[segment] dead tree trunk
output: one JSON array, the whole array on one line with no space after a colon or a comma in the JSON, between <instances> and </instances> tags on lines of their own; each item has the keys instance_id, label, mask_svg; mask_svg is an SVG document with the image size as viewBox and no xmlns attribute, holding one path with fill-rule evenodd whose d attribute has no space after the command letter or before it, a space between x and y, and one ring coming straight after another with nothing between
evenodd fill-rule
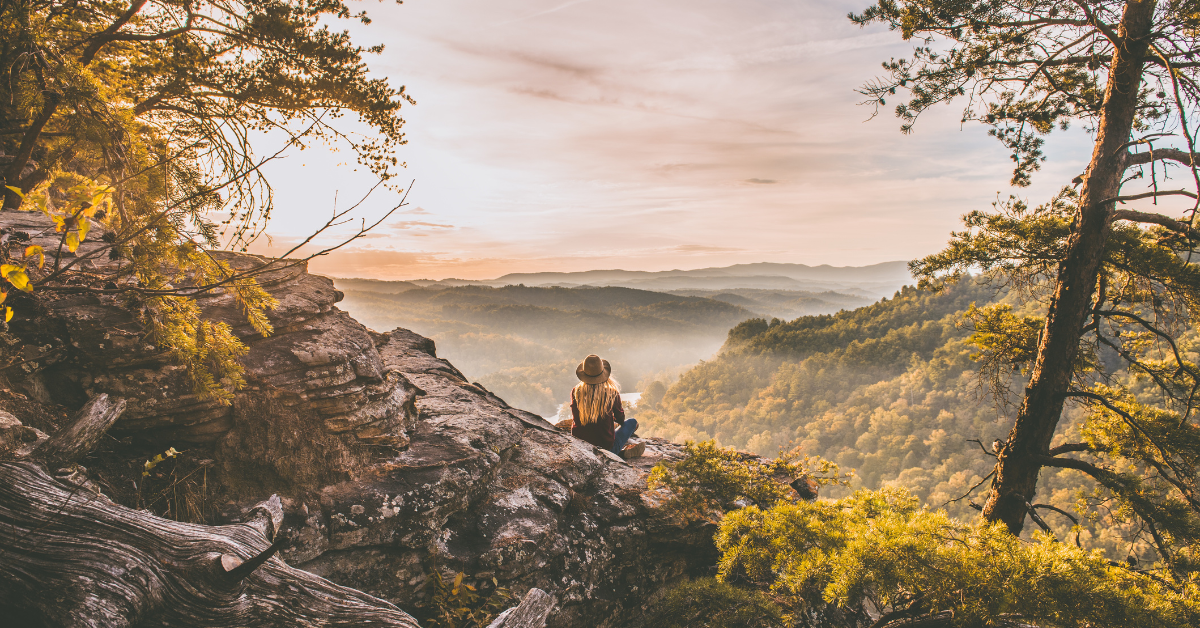
<instances>
[{"instance_id":1,"label":"dead tree trunk","mask_svg":"<svg viewBox=\"0 0 1200 628\"><path fill-rule=\"evenodd\" d=\"M275 496L252 510L247 524L214 527L173 521L120 506L87 487L69 485L50 476L34 459L65 465L77 459L118 416L124 402L93 399L68 427L44 442L25 460L0 462L0 621L3 625L114 627L157 626L208 628L374 626L417 628L417 622L390 603L291 567L273 555L281 546L270 542L282 519L282 507Z\"/></svg>"},{"instance_id":2,"label":"dead tree trunk","mask_svg":"<svg viewBox=\"0 0 1200 628\"><path fill-rule=\"evenodd\" d=\"M102 393L94 397L77 412L70 424L39 445L32 453L32 457L45 465L52 470L76 462L88 454L96 445L125 409L126 403L123 399L110 400L107 394Z\"/></svg>"}]
</instances>

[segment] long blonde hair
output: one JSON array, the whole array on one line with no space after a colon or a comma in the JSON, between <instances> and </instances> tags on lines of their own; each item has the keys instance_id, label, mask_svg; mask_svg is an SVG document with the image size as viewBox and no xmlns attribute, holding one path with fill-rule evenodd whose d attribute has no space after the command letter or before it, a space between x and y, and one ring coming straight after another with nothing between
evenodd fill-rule
<instances>
[{"instance_id":1,"label":"long blonde hair","mask_svg":"<svg viewBox=\"0 0 1200 628\"><path fill-rule=\"evenodd\" d=\"M610 413L616 399L619 399L620 391L619 383L611 377L604 382L596 384L581 382L575 386L572 392L572 397L579 411L581 424L586 425L597 421L603 416Z\"/></svg>"}]
</instances>

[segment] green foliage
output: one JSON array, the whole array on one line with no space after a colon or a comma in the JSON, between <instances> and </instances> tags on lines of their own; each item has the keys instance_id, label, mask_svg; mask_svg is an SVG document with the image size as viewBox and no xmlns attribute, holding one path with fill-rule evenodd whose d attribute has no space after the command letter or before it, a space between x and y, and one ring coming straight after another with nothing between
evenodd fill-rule
<instances>
[{"instance_id":1,"label":"green foliage","mask_svg":"<svg viewBox=\"0 0 1200 628\"><path fill-rule=\"evenodd\" d=\"M1080 421L1069 423L1062 432L1082 437L1073 451L1086 452L1082 458L1043 459L1047 466L1081 472L1099 488L1080 495L1080 509L1091 518L1137 529L1138 543L1149 545L1181 574L1196 568L1197 533L1200 528L1200 499L1196 499L1196 452L1191 418L1200 407L1200 373L1194 341L1197 328L1196 309L1200 304L1200 266L1189 261L1196 243L1158 227L1149 228L1116 223L1102 255L1093 302L1079 336L1078 349L1065 396L1080 401ZM1014 372L1034 365L1053 288L1078 209L1076 192L1068 187L1048 203L1032 208L1017 200L997 204L993 213L973 212L963 218L968 230L953 233L946 249L909 265L925 286L942 290L970 272L986 271L985 281L1011 286L1010 300L1027 316L1017 316L1010 304L971 309L966 313L975 330L969 340L981 350L970 357L977 360L995 398L1006 402L1025 384Z\"/></svg>"},{"instance_id":2,"label":"green foliage","mask_svg":"<svg viewBox=\"0 0 1200 628\"><path fill-rule=\"evenodd\" d=\"M491 580L492 587L485 593L478 590L476 586L467 583L465 574L461 572L457 573L452 582L446 582L438 569L433 568L422 587L426 589L426 601L421 605L426 615L422 620L422 624L435 628L484 628L515 599L508 589L499 587L495 579Z\"/></svg>"},{"instance_id":3,"label":"green foliage","mask_svg":"<svg viewBox=\"0 0 1200 628\"><path fill-rule=\"evenodd\" d=\"M979 348L980 352L970 356L972 360L981 361L988 359L992 356L1002 356L1011 364L1025 364L1031 362L1036 355L1038 335L1045 321L1034 317L1024 317L1018 318L1012 314L1012 306L1007 304L999 304L978 309L973 303L962 316L973 324L974 331L967 341Z\"/></svg>"},{"instance_id":4,"label":"green foliage","mask_svg":"<svg viewBox=\"0 0 1200 628\"><path fill-rule=\"evenodd\" d=\"M712 617L714 626L739 625L726 618L739 617L767 625L824 627L861 626L877 617L880 626L923 618L957 626L996 626L1017 623L1042 627L1189 626L1200 620L1200 581L1193 577L1174 582L1165 564L1144 571L1038 532L1027 540L1012 536L1001 524L964 523L922 505L904 488L892 487L876 491L860 490L842 499L807 502L781 499L776 471L787 463L751 458L705 444L689 444L685 458L674 465L656 467L651 484L670 489L681 510L727 506L714 540L720 554L718 584L704 581L683 585L671 592L652 612L651 617ZM739 508L730 507L736 498L756 494L756 503ZM690 598L698 609L686 609Z\"/></svg>"},{"instance_id":5,"label":"green foliage","mask_svg":"<svg viewBox=\"0 0 1200 628\"><path fill-rule=\"evenodd\" d=\"M1064 188L1050 202L1030 208L1026 202L1013 196L994 202L992 213L976 210L964 215L963 220L967 230L952 233L949 244L943 251L911 262L910 269L924 288L936 289L973 272L1001 274L1019 287L1037 286L1056 273L1059 260L1064 256L1074 214L1077 210L1077 192L1072 188Z\"/></svg>"},{"instance_id":6,"label":"green foliage","mask_svg":"<svg viewBox=\"0 0 1200 628\"><path fill-rule=\"evenodd\" d=\"M932 322L965 309L971 301L992 299L994 291L983 286L967 283L959 289L938 295L909 287L902 288L892 300L884 299L872 305L831 315L806 316L790 321L747 321L730 332L724 351L750 355L774 355L801 357L815 353L842 352L842 360L849 365L860 365L905 363L913 351L930 351L938 347L947 329L939 326L929 326Z\"/></svg>"},{"instance_id":7,"label":"green foliage","mask_svg":"<svg viewBox=\"0 0 1200 628\"><path fill-rule=\"evenodd\" d=\"M758 335L748 335L748 323L734 329L721 355L692 369L671 387L654 409L639 416L649 434L681 440L716 438L721 444L747 448L764 455L805 442L806 451L859 469L862 462L842 455L846 447L872 454L877 448L865 441L858 447L855 440L866 432L901 440L882 454L882 460L895 474L909 453L922 460L928 452L921 443L941 429L950 443L980 437L994 419L971 399L969 379L961 376L973 366L963 340L969 333L958 325L960 313L976 301L992 300L992 290L964 282L941 295L906 288L894 299L830 316L811 316L772 325L763 324ZM885 470L872 464L876 477ZM920 439L906 444L910 434ZM894 466L886 462L897 455Z\"/></svg>"},{"instance_id":8,"label":"green foliage","mask_svg":"<svg viewBox=\"0 0 1200 628\"><path fill-rule=\"evenodd\" d=\"M763 326L761 333L789 339L786 329L822 330L838 327L838 316L855 321L864 331L844 334L842 344L827 353L811 352L800 342L795 353L769 350L765 340L751 338L737 346L765 345L760 354L731 349L684 374L657 405L638 414L644 433L678 440L715 438L718 444L743 448L765 455L799 446L803 453L837 462L843 469L856 469L853 486L872 489L901 485L931 507L944 507L964 521L977 515L968 505L988 489L985 481L973 495L966 494L991 472L996 460L979 449L1007 436L1010 420L983 394L993 378L1019 391L1026 381L1008 345L1028 348L1035 318L1011 306L1012 294L997 302L989 286L962 282L945 287L945 293L917 292L871 306L872 317L862 311ZM1036 501L1059 508L1080 522L1078 531L1069 517L1042 510L1047 524L1062 538L1078 536L1089 547L1103 549L1113 560L1132 555L1153 563L1153 552L1132 509L1113 508L1111 496L1094 479L1069 469L1045 475ZM895 361L846 359L855 343L879 347L882 341L900 343L913 353L879 350L877 356L896 355ZM1080 433L1089 414L1082 408L1069 408L1056 444L1084 440ZM944 340L932 350L910 340L916 335L889 327L891 321ZM987 360L989 351L1006 371L977 374L972 356ZM1129 483L1128 468L1116 477L1122 486L1144 486ZM831 485L822 494L845 495L845 489ZM925 321L901 314L924 309ZM1181 346L1187 356L1196 351L1186 338ZM818 337L813 346L828 346L829 339ZM1189 538L1184 527L1178 538Z\"/></svg>"},{"instance_id":9,"label":"green foliage","mask_svg":"<svg viewBox=\"0 0 1200 628\"><path fill-rule=\"evenodd\" d=\"M686 516L701 517L733 508L740 498L755 504L768 505L795 494L786 484L801 476L813 477L820 485L838 484L847 485L852 473L843 474L836 463L791 452L774 459L763 459L718 446L711 440L699 443L686 442L684 459L677 462L662 462L653 468L648 479L650 489L667 489L671 495L670 505L676 511Z\"/></svg>"},{"instance_id":10,"label":"green foliage","mask_svg":"<svg viewBox=\"0 0 1200 628\"><path fill-rule=\"evenodd\" d=\"M1013 152L1013 185L1027 185L1045 157L1042 151L1044 136L1057 128L1065 130L1072 121L1095 122L1100 113L1117 44L1116 35L1126 1L1106 0L1085 3L1066 0L1016 3L949 0L881 0L849 19L862 26L881 23L917 44L910 58L893 59L882 64L885 74L859 89L878 112L892 96L907 93L909 98L895 106L895 115L902 120L902 132L911 133L919 115L934 105L965 97L962 121L978 121L992 128L988 132ZM1145 129L1152 124L1166 126L1175 112L1191 108L1195 94L1191 90L1171 89L1172 75L1187 86L1195 85L1197 70L1183 58L1196 48L1195 9L1192 2L1162 2L1154 17L1152 42L1161 52L1146 64L1136 104L1135 128Z\"/></svg>"},{"instance_id":11,"label":"green foliage","mask_svg":"<svg viewBox=\"0 0 1200 628\"><path fill-rule=\"evenodd\" d=\"M647 625L664 628L782 628L786 626L781 608L761 592L739 588L712 578L684 581L671 588L649 615Z\"/></svg>"},{"instance_id":12,"label":"green foliage","mask_svg":"<svg viewBox=\"0 0 1200 628\"><path fill-rule=\"evenodd\" d=\"M992 626L1013 622L1044 627L1190 626L1200 620L1200 581L1168 586L1158 573L1142 572L1039 533L1031 542L1016 538L999 525L965 524L917 506L917 500L901 489L861 491L841 500L777 504L765 509L752 506L727 514L715 539L721 555L720 579L752 584L780 596L797 624L808 625L807 618L861 617L869 607L882 614L881 625L906 618L943 617L956 626ZM823 625L846 625L836 620Z\"/></svg>"},{"instance_id":13,"label":"green foliage","mask_svg":"<svg viewBox=\"0 0 1200 628\"><path fill-rule=\"evenodd\" d=\"M1036 356L1039 337L1044 324L1044 319L1028 316L1018 317L1012 313L1013 307L1008 304L996 304L979 308L973 303L962 316L973 327L973 332L966 341L978 348L978 352L971 354L970 358L978 363L981 377L987 381L997 404L1004 405L1011 403L1008 387L1015 374L1028 375L1027 367L1031 366Z\"/></svg>"},{"instance_id":14,"label":"green foliage","mask_svg":"<svg viewBox=\"0 0 1200 628\"><path fill-rule=\"evenodd\" d=\"M648 408L656 406L663 398L666 392L667 388L661 381L654 380L643 389L642 394L638 402L639 406Z\"/></svg>"},{"instance_id":15,"label":"green foliage","mask_svg":"<svg viewBox=\"0 0 1200 628\"><path fill-rule=\"evenodd\" d=\"M50 0L0 3L0 63L8 73L0 88L0 118L6 127L0 146L13 159L3 168L5 208L43 211L62 235L57 250L4 248L1 273L11 286L27 292L68 290L120 295L146 325L151 338L186 367L199 397L226 402L243 382L238 360L246 347L228 326L204 322L190 297L204 292L232 296L253 330L266 336L272 330L265 314L276 302L255 283L253 271L232 269L203 250L226 247L242 250L263 232L272 212L271 190L261 171L266 159L253 153L251 135L274 131L287 138L286 147L302 149L314 141L347 143L362 164L384 181L394 176L396 149L404 143L399 108L412 99L382 79L369 78L363 55L380 49L353 45L348 34L331 29L336 19L370 20L339 0L312 2L285 0L174 2L165 0L125 3ZM373 137L348 134L331 122L346 114L353 114L377 132ZM103 244L73 258L95 224L105 228Z\"/></svg>"}]
</instances>

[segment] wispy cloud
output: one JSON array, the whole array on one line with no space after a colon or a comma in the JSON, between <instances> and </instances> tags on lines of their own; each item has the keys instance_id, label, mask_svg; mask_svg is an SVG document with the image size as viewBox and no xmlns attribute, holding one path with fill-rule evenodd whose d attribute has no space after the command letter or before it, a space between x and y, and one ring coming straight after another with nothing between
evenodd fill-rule
<instances>
[{"instance_id":1,"label":"wispy cloud","mask_svg":"<svg viewBox=\"0 0 1200 628\"><path fill-rule=\"evenodd\" d=\"M502 26L516 23L551 14L574 6L593 1L591 0L571 0L548 9L540 11L527 15L497 23L495 26Z\"/></svg>"},{"instance_id":2,"label":"wispy cloud","mask_svg":"<svg viewBox=\"0 0 1200 628\"><path fill-rule=\"evenodd\" d=\"M779 181L772 179L750 178L745 180L746 183L757 184L775 184Z\"/></svg>"},{"instance_id":3,"label":"wispy cloud","mask_svg":"<svg viewBox=\"0 0 1200 628\"><path fill-rule=\"evenodd\" d=\"M455 225L447 224L433 223L421 221L400 221L387 224L387 228L393 230L402 230L426 228L437 229L453 229Z\"/></svg>"},{"instance_id":4,"label":"wispy cloud","mask_svg":"<svg viewBox=\"0 0 1200 628\"><path fill-rule=\"evenodd\" d=\"M691 254L700 253L711 253L734 252L743 251L746 249L735 247L728 247L692 244L687 245L680 245L669 249L674 252Z\"/></svg>"}]
</instances>

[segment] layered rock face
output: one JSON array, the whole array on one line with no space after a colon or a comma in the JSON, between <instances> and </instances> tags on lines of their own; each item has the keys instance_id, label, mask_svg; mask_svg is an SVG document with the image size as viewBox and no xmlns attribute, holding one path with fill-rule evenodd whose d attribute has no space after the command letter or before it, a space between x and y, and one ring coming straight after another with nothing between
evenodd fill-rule
<instances>
[{"instance_id":1,"label":"layered rock face","mask_svg":"<svg viewBox=\"0 0 1200 628\"><path fill-rule=\"evenodd\" d=\"M404 329L379 336L379 349L386 367L397 370L425 392L417 401L421 417L409 448L373 469L369 477L325 488L321 493L321 515L287 522L300 542L285 555L302 567L337 582L404 604L424 579L422 561L433 554L445 565L485 581L492 578L519 592L535 586L558 596L561 606L551 619L550 626L622 626L634 619L643 603L665 583L701 565L715 563L710 526L686 527L662 514L655 497L645 492L645 475L657 461L678 456L678 447L662 440L647 441L647 455L630 464L554 428L538 416L512 408L476 384L469 384L451 364L435 357L432 342Z\"/></svg>"},{"instance_id":2,"label":"layered rock face","mask_svg":"<svg viewBox=\"0 0 1200 628\"><path fill-rule=\"evenodd\" d=\"M253 333L230 297L217 291L199 299L206 316L229 323L250 347L244 360L248 385L229 406L194 397L182 368L148 342L135 315L114 296L71 293L47 300L44 311L18 311L11 330L27 346L25 362L4 372L10 384L35 401L76 408L98 392L128 399L128 408L113 430L120 437L203 452L216 484L224 487L226 521L236 520L242 507L279 493L286 509L282 533L292 542L282 555L288 563L411 609L431 568L463 572L483 582L497 581L519 595L536 586L559 598L550 626L622 626L636 623L641 606L668 581L715 561L711 526L683 524L666 516L644 484L647 471L659 460L679 456L679 448L664 441L648 441L647 455L632 465L561 432L537 416L511 407L436 356L433 342L407 330L373 333L334 306L341 296L329 279L309 274L303 265L274 267L259 280L281 303L270 315L276 332L266 339ZM51 241L38 215L0 211L0 224ZM268 263L263 257L225 254L225 260L242 269ZM17 414L8 392L0 406Z\"/></svg>"}]
</instances>

